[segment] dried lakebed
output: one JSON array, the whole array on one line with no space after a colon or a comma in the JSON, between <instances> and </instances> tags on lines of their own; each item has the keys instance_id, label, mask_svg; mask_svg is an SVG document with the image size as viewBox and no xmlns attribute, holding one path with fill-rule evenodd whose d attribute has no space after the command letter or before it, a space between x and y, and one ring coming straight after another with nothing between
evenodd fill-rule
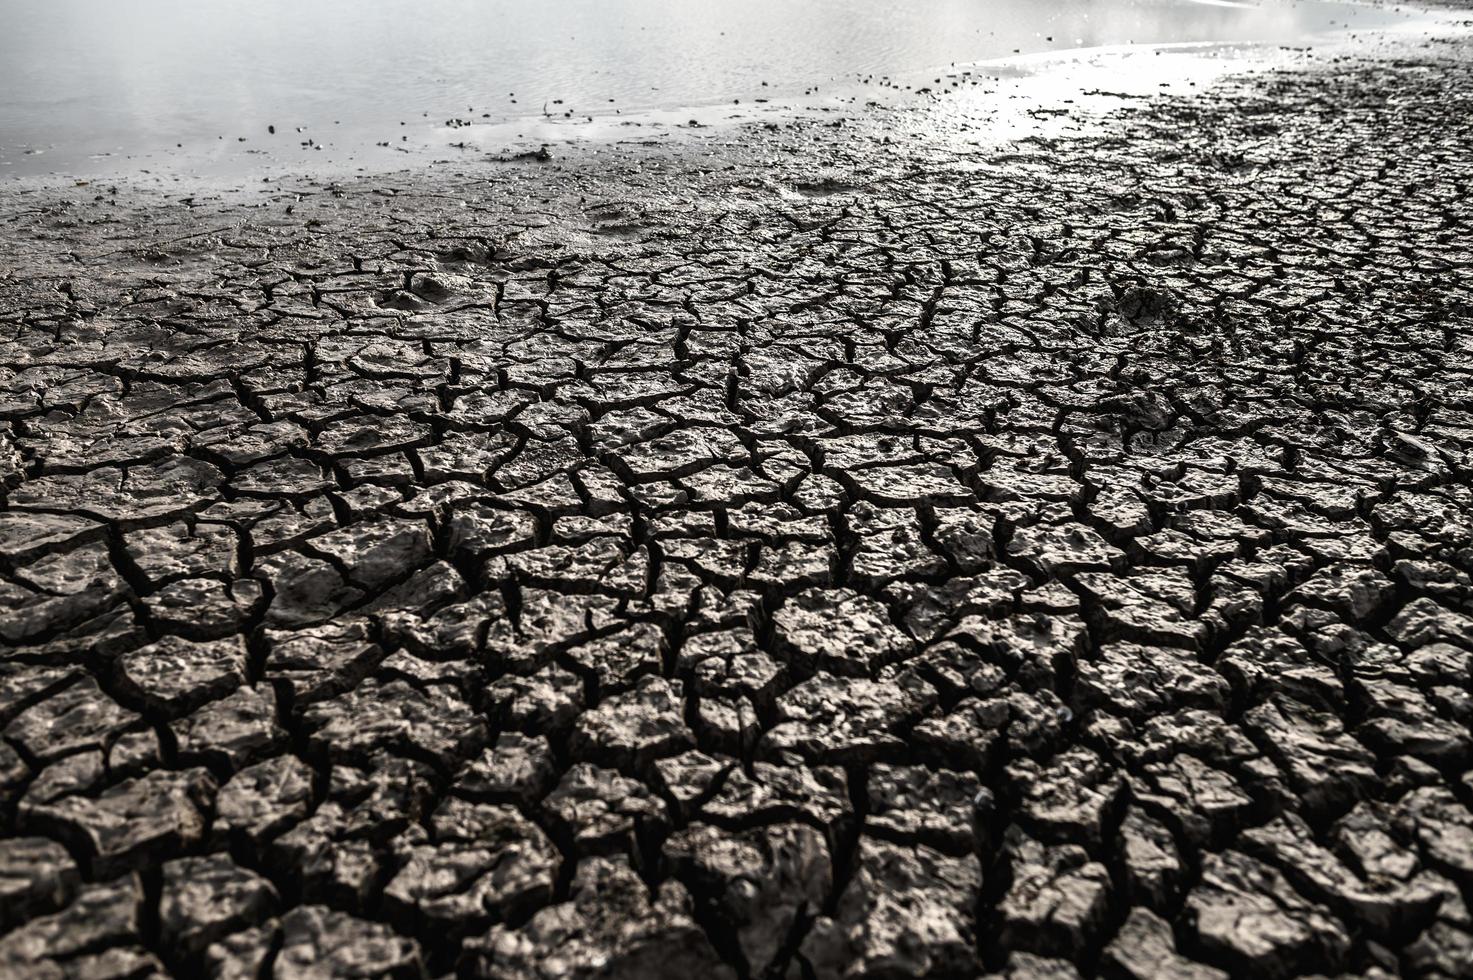
<instances>
[{"instance_id":1,"label":"dried lakebed","mask_svg":"<svg viewBox=\"0 0 1473 980\"><path fill-rule=\"evenodd\" d=\"M261 204L101 187L5 192L0 418L0 972L24 977L733 977L1382 975L1468 976L1473 958L1473 691L1473 387L1469 181L1473 172L1473 70L1465 44L1431 44L1403 57L1249 76L1193 97L1131 102L1094 135L977 154L814 125L767 132L710 155L638 148L466 177L375 177Z\"/></svg>"}]
</instances>

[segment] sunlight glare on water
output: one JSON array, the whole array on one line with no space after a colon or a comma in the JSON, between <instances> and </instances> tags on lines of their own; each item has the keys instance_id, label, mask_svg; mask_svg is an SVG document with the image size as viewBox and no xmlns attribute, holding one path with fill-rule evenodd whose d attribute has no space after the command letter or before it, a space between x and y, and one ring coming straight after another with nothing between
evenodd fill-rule
<instances>
[{"instance_id":1,"label":"sunlight glare on water","mask_svg":"<svg viewBox=\"0 0 1473 980\"><path fill-rule=\"evenodd\" d=\"M444 123L448 117L497 122L548 112L593 115L797 95L811 87L853 83L857 76L896 74L942 65L1081 46L1209 41L1286 43L1329 28L1380 26L1399 16L1389 11L1317 0L1051 0L434 0L0 0L0 173L32 173L84 165L90 159L226 141L263 144L272 125L281 141L292 137L398 141L404 128Z\"/></svg>"}]
</instances>

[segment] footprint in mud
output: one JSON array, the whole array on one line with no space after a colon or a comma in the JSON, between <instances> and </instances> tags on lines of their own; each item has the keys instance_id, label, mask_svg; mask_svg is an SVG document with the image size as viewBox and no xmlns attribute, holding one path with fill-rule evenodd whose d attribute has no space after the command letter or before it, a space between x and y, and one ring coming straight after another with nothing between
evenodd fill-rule
<instances>
[{"instance_id":1,"label":"footprint in mud","mask_svg":"<svg viewBox=\"0 0 1473 980\"><path fill-rule=\"evenodd\" d=\"M224 243L217 235L191 236L191 237L155 244L134 253L139 267L151 269L166 267L175 272L184 272L206 268L214 263Z\"/></svg>"},{"instance_id":2,"label":"footprint in mud","mask_svg":"<svg viewBox=\"0 0 1473 980\"><path fill-rule=\"evenodd\" d=\"M817 181L807 181L795 183L792 188L795 193L804 197L817 198L827 197L843 193L853 192L860 189L857 185L831 178L824 178Z\"/></svg>"},{"instance_id":3,"label":"footprint in mud","mask_svg":"<svg viewBox=\"0 0 1473 980\"><path fill-rule=\"evenodd\" d=\"M654 226L643 214L623 205L615 204L602 204L589 209L585 213L588 219L588 228L591 233L601 236L622 239L633 239L645 236Z\"/></svg>"},{"instance_id":4,"label":"footprint in mud","mask_svg":"<svg viewBox=\"0 0 1473 980\"><path fill-rule=\"evenodd\" d=\"M382 308L413 312L452 303L464 305L479 302L489 302L491 296L485 284L467 276L439 271L430 272L416 271L410 276L404 288L391 290L378 304Z\"/></svg>"}]
</instances>

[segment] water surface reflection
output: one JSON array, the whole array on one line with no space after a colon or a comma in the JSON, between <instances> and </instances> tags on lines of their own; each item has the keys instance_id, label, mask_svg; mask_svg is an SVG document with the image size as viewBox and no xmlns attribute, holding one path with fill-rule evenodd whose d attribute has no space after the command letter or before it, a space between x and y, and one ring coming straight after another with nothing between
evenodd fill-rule
<instances>
[{"instance_id":1,"label":"water surface reflection","mask_svg":"<svg viewBox=\"0 0 1473 980\"><path fill-rule=\"evenodd\" d=\"M293 140L399 142L401 129L458 117L490 122L543 113L595 114L797 94L812 86L1025 52L1130 42L1265 40L1284 43L1330 27L1376 27L1403 15L1321 0L1266 0L1258 4L1211 0L124 0L0 0L0 174L76 168L95 154L133 154L244 138L254 146Z\"/></svg>"}]
</instances>

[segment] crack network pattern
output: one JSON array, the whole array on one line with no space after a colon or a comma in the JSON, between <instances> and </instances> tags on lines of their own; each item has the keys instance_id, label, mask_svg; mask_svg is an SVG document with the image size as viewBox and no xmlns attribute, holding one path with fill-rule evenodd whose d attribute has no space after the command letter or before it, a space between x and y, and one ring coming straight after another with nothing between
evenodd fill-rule
<instances>
[{"instance_id":1,"label":"crack network pattern","mask_svg":"<svg viewBox=\"0 0 1473 980\"><path fill-rule=\"evenodd\" d=\"M0 972L36 977L684 977L1113 976L1468 975L1473 961L1473 689L1472 288L1473 74L1463 53L1250 77L1194 98L1140 102L1092 136L994 153L892 155L836 134L791 155L763 136L774 163L719 169L667 161L505 169L491 179L373 178L266 209L95 193L9 194L0 292L0 802ZM811 178L820 150L835 176Z\"/></svg>"}]
</instances>

